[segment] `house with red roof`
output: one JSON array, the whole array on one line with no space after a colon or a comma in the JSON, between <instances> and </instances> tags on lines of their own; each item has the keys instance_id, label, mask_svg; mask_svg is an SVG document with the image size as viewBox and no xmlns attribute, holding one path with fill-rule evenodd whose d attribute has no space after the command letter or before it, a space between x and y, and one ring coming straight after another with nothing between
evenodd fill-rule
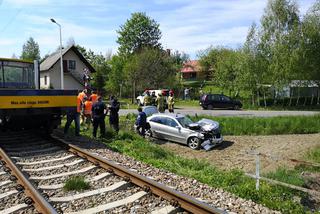
<instances>
[{"instance_id":1,"label":"house with red roof","mask_svg":"<svg viewBox=\"0 0 320 214\"><path fill-rule=\"evenodd\" d=\"M201 67L198 60L189 60L183 64L183 66L181 70L181 79L184 80L188 81L195 80L199 80L203 79L203 76L201 71Z\"/></svg>"}]
</instances>

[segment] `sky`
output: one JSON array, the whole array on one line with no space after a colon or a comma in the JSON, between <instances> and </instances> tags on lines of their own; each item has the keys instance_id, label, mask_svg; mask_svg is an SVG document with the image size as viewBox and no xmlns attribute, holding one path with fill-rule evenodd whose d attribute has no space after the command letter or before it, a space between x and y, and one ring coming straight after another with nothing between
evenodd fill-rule
<instances>
[{"instance_id":1,"label":"sky","mask_svg":"<svg viewBox=\"0 0 320 214\"><path fill-rule=\"evenodd\" d=\"M32 36L39 45L41 56L54 52L59 45L59 27L49 20L53 17L62 27L62 44L67 44L72 39L78 44L97 53L105 54L110 51L116 55L118 46L116 41L118 36L117 31L130 17L133 12L144 12L159 24L162 35L160 42L165 49L187 53L191 59L196 59L198 52L212 46L224 46L234 48L240 47L244 42L250 25L254 22L259 24L264 10L267 4L267 0L116 0L9 0L0 0L0 57L10 58L14 55L20 57L23 44ZM297 0L301 17L317 0Z\"/></svg>"}]
</instances>

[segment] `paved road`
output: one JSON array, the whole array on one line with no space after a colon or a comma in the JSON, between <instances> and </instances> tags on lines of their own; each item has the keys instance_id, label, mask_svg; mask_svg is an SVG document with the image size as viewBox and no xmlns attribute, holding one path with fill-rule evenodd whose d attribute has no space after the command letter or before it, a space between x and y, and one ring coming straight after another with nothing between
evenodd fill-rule
<instances>
[{"instance_id":1,"label":"paved road","mask_svg":"<svg viewBox=\"0 0 320 214\"><path fill-rule=\"evenodd\" d=\"M304 115L308 116L318 114L320 113L320 111L266 111L258 110L260 111L254 110L203 110L199 108L193 107L180 107L182 108L175 109L175 113L187 114L190 115L196 115L194 114L201 115L222 116L227 116L232 117L230 116L259 117L265 117L284 116L291 116ZM137 113L137 110L133 109L121 109L120 111L120 115L125 115L129 113Z\"/></svg>"}]
</instances>

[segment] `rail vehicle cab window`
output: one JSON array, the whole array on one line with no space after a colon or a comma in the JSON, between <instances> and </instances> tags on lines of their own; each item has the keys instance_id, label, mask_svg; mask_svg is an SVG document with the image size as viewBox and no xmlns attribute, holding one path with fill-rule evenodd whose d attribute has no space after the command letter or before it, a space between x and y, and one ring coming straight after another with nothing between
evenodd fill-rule
<instances>
[{"instance_id":1,"label":"rail vehicle cab window","mask_svg":"<svg viewBox=\"0 0 320 214\"><path fill-rule=\"evenodd\" d=\"M0 59L0 77L1 75L0 82L0 87L3 88L21 88L21 89L25 88L27 89L34 88L34 75L33 64L31 63L22 62L8 61L1 61Z\"/></svg>"}]
</instances>

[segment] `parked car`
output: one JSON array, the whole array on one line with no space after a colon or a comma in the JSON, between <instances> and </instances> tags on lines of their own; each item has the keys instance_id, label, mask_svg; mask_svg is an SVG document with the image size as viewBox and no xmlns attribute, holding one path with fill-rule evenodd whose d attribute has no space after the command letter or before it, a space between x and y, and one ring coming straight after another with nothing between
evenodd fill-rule
<instances>
[{"instance_id":1,"label":"parked car","mask_svg":"<svg viewBox=\"0 0 320 214\"><path fill-rule=\"evenodd\" d=\"M136 101L139 106L143 106L144 104L144 96L145 96L147 91L149 91L149 92L151 96L152 92L156 92L155 93L158 98L158 95L159 93L164 94L165 100L166 102L167 100L168 95L169 97L169 90L167 89L164 89L160 90L146 90L140 95L136 98Z\"/></svg>"},{"instance_id":2,"label":"parked car","mask_svg":"<svg viewBox=\"0 0 320 214\"><path fill-rule=\"evenodd\" d=\"M220 127L218 122L211 120L207 119L203 119L197 122L194 122L189 118L181 114L163 114L160 113L149 116L147 119L148 126L150 127L146 132L146 136L150 137L154 137L168 140L188 145L192 149L198 149L202 146L206 146L206 149L209 149L222 143L223 139Z\"/></svg>"},{"instance_id":3,"label":"parked car","mask_svg":"<svg viewBox=\"0 0 320 214\"><path fill-rule=\"evenodd\" d=\"M233 99L227 96L219 94L205 94L201 96L199 104L204 109L212 110L214 108L225 108L238 110L238 109L242 108L242 104L241 102L237 100L233 100Z\"/></svg>"}]
</instances>

